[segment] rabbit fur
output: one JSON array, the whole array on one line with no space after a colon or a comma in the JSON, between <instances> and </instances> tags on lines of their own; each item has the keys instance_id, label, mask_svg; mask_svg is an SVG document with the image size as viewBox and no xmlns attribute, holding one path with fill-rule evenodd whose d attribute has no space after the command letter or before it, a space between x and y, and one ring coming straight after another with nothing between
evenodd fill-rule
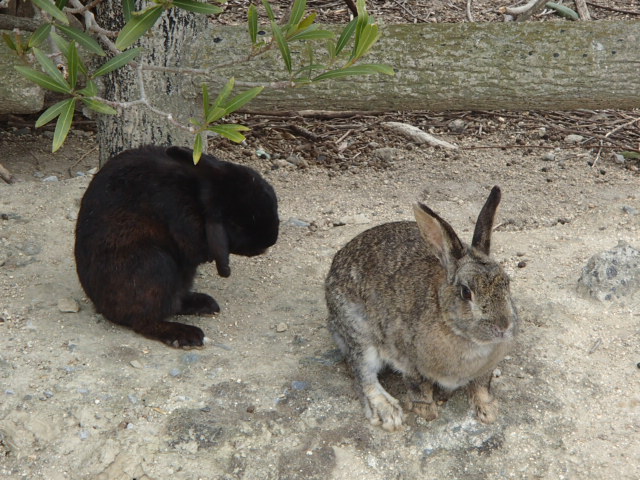
<instances>
[{"instance_id":1,"label":"rabbit fur","mask_svg":"<svg viewBox=\"0 0 640 480\"><path fill-rule=\"evenodd\" d=\"M355 384L370 422L390 431L401 428L404 416L403 407L379 383L378 374L386 365L401 373L408 392L404 407L430 421L438 416L438 404L447 399L456 388L467 386L470 402L482 422L491 423L496 419L496 406L489 389L493 370L512 345L518 329L518 317L511 298L508 277L499 264L489 257L491 231L502 192L494 186L478 217L471 246L462 243L450 225L424 204L414 205L415 222L405 221L384 224L370 229L355 237L335 255L325 283L325 293L328 310L328 327L354 374Z\"/></svg>"},{"instance_id":2,"label":"rabbit fur","mask_svg":"<svg viewBox=\"0 0 640 480\"><path fill-rule=\"evenodd\" d=\"M229 254L249 256L261 254L277 240L279 225L276 196L272 187L255 171L247 167L223 161L209 155L203 155L197 165L193 163L191 150L177 147L148 146L126 151L110 159L92 179L82 199L76 227L75 250L76 268L81 285L99 313L111 321L130 328L141 334L176 347L198 347L203 345L204 333L200 328L166 320L173 315L210 315L221 310L216 301L208 295L190 291L198 264L215 261L219 276L230 276Z\"/></svg>"}]
</instances>

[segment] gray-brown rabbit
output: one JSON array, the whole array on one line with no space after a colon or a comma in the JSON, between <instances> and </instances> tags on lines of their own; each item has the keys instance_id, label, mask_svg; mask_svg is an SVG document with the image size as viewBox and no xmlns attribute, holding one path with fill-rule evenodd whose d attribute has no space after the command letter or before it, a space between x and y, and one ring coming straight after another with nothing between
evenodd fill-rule
<instances>
[{"instance_id":1,"label":"gray-brown rabbit","mask_svg":"<svg viewBox=\"0 0 640 480\"><path fill-rule=\"evenodd\" d=\"M489 257L491 233L501 194L499 187L494 187L478 217L471 246L462 243L451 226L423 204L414 205L416 222L406 221L383 224L359 234L336 254L325 283L329 329L353 371L356 387L364 405L366 415L372 423L390 431L401 428L404 414L400 403L385 390L378 381L378 373L386 365L401 373L409 393L405 407L428 420L437 418L437 397L446 398L457 388L467 386L471 403L482 423L492 423L496 418L496 404L489 391L493 369L511 347L518 329L518 319L510 294L508 277L499 264Z\"/></svg>"}]
</instances>

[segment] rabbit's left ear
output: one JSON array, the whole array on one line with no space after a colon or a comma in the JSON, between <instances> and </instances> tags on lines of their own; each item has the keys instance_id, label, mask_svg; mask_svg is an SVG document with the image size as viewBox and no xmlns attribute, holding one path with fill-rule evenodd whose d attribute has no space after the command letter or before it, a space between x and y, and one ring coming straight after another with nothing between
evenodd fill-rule
<instances>
[{"instance_id":1,"label":"rabbit's left ear","mask_svg":"<svg viewBox=\"0 0 640 480\"><path fill-rule=\"evenodd\" d=\"M231 272L229 265L229 244L226 231L222 223L212 220L207 220L205 227L209 257L211 259L215 261L218 273L221 277L229 277Z\"/></svg>"},{"instance_id":2,"label":"rabbit's left ear","mask_svg":"<svg viewBox=\"0 0 640 480\"><path fill-rule=\"evenodd\" d=\"M501 191L498 186L494 186L491 191L482 209L479 214L476 224L472 241L472 246L489 256L491 236L495 217L501 197Z\"/></svg>"}]
</instances>

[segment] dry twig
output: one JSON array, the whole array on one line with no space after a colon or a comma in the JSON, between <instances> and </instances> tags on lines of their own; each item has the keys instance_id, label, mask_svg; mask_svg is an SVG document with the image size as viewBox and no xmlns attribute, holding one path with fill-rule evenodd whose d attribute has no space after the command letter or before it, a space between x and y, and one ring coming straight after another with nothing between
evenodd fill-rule
<instances>
[{"instance_id":1,"label":"dry twig","mask_svg":"<svg viewBox=\"0 0 640 480\"><path fill-rule=\"evenodd\" d=\"M576 9L579 15L581 20L586 21L592 20L591 19L591 18L588 8L586 4L586 0L574 0L576 7Z\"/></svg>"},{"instance_id":2,"label":"dry twig","mask_svg":"<svg viewBox=\"0 0 640 480\"><path fill-rule=\"evenodd\" d=\"M14 176L1 164L0 165L0 178L4 181L9 184L14 184L15 180Z\"/></svg>"}]
</instances>

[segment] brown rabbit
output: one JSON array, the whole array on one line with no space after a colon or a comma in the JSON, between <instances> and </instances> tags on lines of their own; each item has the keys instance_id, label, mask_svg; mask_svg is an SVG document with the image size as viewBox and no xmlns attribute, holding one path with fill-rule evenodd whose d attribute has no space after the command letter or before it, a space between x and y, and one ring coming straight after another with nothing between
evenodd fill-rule
<instances>
[{"instance_id":1,"label":"brown rabbit","mask_svg":"<svg viewBox=\"0 0 640 480\"><path fill-rule=\"evenodd\" d=\"M448 397L456 388L468 386L470 401L482 423L490 423L496 420L496 405L490 393L491 372L511 347L518 329L518 318L509 292L509 279L499 264L489 257L491 232L501 193L497 185L492 190L477 220L471 246L462 243L450 225L425 205L419 204L414 207L416 222L404 221L384 224L362 232L336 254L325 283L325 291L329 315L328 327L354 373L356 387L363 401L366 415L372 423L390 431L401 428L404 414L400 403L385 390L378 381L378 373L386 365L401 373L409 392L406 408L430 421L438 416L436 400Z\"/></svg>"}]
</instances>

